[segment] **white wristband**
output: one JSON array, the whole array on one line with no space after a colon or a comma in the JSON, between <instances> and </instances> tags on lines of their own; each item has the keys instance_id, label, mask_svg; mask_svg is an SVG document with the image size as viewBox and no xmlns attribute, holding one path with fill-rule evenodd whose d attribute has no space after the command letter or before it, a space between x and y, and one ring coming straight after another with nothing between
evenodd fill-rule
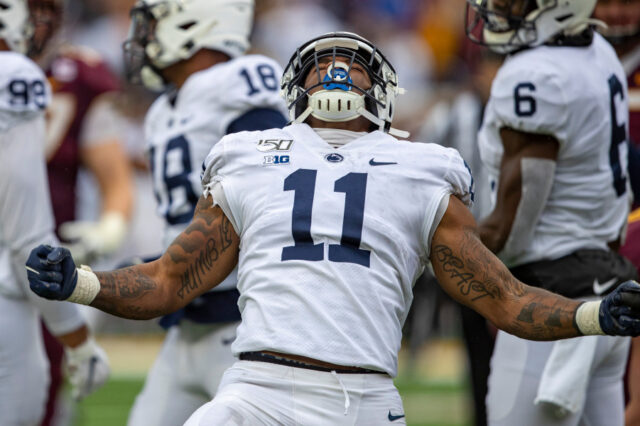
<instances>
[{"instance_id":1,"label":"white wristband","mask_svg":"<svg viewBox=\"0 0 640 426\"><path fill-rule=\"evenodd\" d=\"M576 312L576 324L583 335L605 335L600 326L599 317L599 312L601 301L589 301L580 305Z\"/></svg>"},{"instance_id":2,"label":"white wristband","mask_svg":"<svg viewBox=\"0 0 640 426\"><path fill-rule=\"evenodd\" d=\"M78 277L75 289L67 300L79 304L90 305L100 291L100 283L96 275L92 272L91 268L85 265L81 265L77 270Z\"/></svg>"}]
</instances>

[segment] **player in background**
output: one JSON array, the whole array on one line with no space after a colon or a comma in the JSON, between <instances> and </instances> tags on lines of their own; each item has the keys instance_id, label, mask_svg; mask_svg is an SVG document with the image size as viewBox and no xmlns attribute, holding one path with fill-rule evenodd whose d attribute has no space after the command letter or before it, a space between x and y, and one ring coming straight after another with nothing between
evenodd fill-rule
<instances>
[{"instance_id":1,"label":"player in background","mask_svg":"<svg viewBox=\"0 0 640 426\"><path fill-rule=\"evenodd\" d=\"M631 197L627 173L628 114L626 76L612 46L595 31L591 17L596 0L573 0L546 3L524 0L478 2L469 0L467 6L467 35L497 52L509 54L494 80L479 137L480 152L492 182L494 203L493 212L479 224L479 233L485 245L503 260L515 277L524 282L576 300L599 299L614 290L618 284L638 276L632 264L616 252L624 235ZM489 425L594 424L622 425L624 420L623 376L629 345L629 338L591 337L553 343L528 341L499 331L492 358L487 407Z\"/></svg>"},{"instance_id":2,"label":"player in background","mask_svg":"<svg viewBox=\"0 0 640 426\"><path fill-rule=\"evenodd\" d=\"M51 304L30 296L26 278L17 266L28 256L29 247L36 242L43 244L59 244L53 232L53 219L48 192L45 164L45 110L50 103L51 91L43 72L26 55L33 29L26 0L0 0L0 125L0 424L8 426L37 425L43 417L49 383L48 364L42 342L40 315L52 332L64 346L70 381L76 398L83 397L100 387L108 378L109 368L105 353L93 340L79 311L71 304Z\"/></svg>"},{"instance_id":3,"label":"player in background","mask_svg":"<svg viewBox=\"0 0 640 426\"><path fill-rule=\"evenodd\" d=\"M89 264L115 251L124 239L133 204L131 169L121 144L113 103L119 84L117 77L112 74L97 53L87 48L69 45L63 40L62 29L64 6L63 0L29 0L31 11L35 24L33 42L28 53L45 71L53 90L52 101L47 110L47 171L57 234L70 248L79 264ZM77 177L81 167L88 169L98 182L102 215L97 222L76 222L77 204ZM44 333L45 345L51 365L51 384L44 426L51 425L56 414L57 395L63 381L62 366L62 348L45 328Z\"/></svg>"},{"instance_id":4,"label":"player in background","mask_svg":"<svg viewBox=\"0 0 640 426\"><path fill-rule=\"evenodd\" d=\"M227 133L283 127L286 123L286 108L279 94L280 66L272 59L259 55L243 56L248 48L253 19L254 0L203 0L169 1L143 0L137 2L131 12L132 21L130 36L124 45L126 65L130 81L144 84L148 89L165 91L150 108L145 119L145 137L148 147L158 212L165 220L164 244L165 248L187 227L192 218L196 204L202 193L200 178L204 161L211 148ZM183 308L163 318L160 324L169 330L160 354L149 373L143 390L137 398L129 418L129 426L159 425L170 426L184 423L197 408L213 398L224 371L236 361L230 349L241 317L238 308L237 272L233 271L215 291L204 294Z\"/></svg>"},{"instance_id":5,"label":"player in background","mask_svg":"<svg viewBox=\"0 0 640 426\"><path fill-rule=\"evenodd\" d=\"M632 261L636 268L640 271L640 0L599 0L594 11L594 18L598 19L607 24L607 28L599 28L599 32L613 45L626 73L628 88L630 142L629 147L629 174L631 186L634 192L634 209L629 216L627 236L625 243L619 252ZM625 421L628 426L640 424L640 365L640 339L632 339L626 384L629 399L625 413Z\"/></svg>"},{"instance_id":6,"label":"player in background","mask_svg":"<svg viewBox=\"0 0 640 426\"><path fill-rule=\"evenodd\" d=\"M241 359L226 371L214 400L198 410L185 425L296 424L366 425L405 423L402 401L391 379L396 374L402 327L412 300L412 285L430 260L440 285L458 301L475 309L501 328L524 338L547 340L591 334L640 334L640 285L629 280L602 301L577 302L518 281L480 241L469 207L473 197L471 174L457 151L432 144L407 143L392 136L407 134L391 127L396 97L401 91L394 69L375 45L352 33L331 33L307 42L294 53L282 79L282 93L288 103L293 124L284 128L227 135L213 147L204 164L203 191L190 224L156 261L111 272L77 270L68 249L41 246L33 250L26 266L32 290L43 297L88 304L122 317L145 319L177 310L222 282L238 264L241 321L232 350Z\"/></svg>"}]
</instances>

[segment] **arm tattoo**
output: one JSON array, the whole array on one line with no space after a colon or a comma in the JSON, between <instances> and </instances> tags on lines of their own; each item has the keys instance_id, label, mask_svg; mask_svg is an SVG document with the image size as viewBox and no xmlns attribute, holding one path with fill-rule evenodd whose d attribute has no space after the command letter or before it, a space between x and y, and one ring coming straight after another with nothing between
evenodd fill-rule
<instances>
[{"instance_id":1,"label":"arm tattoo","mask_svg":"<svg viewBox=\"0 0 640 426\"><path fill-rule=\"evenodd\" d=\"M167 251L172 261L178 265L183 265L185 269L180 278L180 285L176 293L179 298L183 300L192 293L197 290L205 284L203 277L214 268L215 263L222 253L226 252L233 244L233 229L227 217L222 215L219 224L205 216L203 220L194 220L186 230L172 244Z\"/></svg>"},{"instance_id":2,"label":"arm tattoo","mask_svg":"<svg viewBox=\"0 0 640 426\"><path fill-rule=\"evenodd\" d=\"M492 300L507 308L515 302L520 308L502 328L506 331L524 338L535 340L547 340L580 335L573 321L577 304L541 289L527 286L516 279L482 244L472 228L465 228L460 243L455 250L444 244L434 245L432 258L438 265L457 285L459 293L472 305L482 300Z\"/></svg>"},{"instance_id":3,"label":"arm tattoo","mask_svg":"<svg viewBox=\"0 0 640 426\"><path fill-rule=\"evenodd\" d=\"M101 283L101 291L91 305L107 312L128 318L139 319L155 317L169 312L184 304L214 285L227 272L232 260L228 255L219 263L223 253L237 248L238 241L231 223L218 207L212 209L210 200L201 199L197 206L193 221L189 225L174 241L160 260L148 265L140 265L112 272L96 273Z\"/></svg>"}]
</instances>

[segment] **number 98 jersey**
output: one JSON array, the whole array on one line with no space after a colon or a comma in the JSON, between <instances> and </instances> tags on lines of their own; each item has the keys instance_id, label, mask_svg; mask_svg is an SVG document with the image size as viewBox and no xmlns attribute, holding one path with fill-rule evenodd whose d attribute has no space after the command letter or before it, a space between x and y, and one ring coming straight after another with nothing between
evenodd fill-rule
<instances>
[{"instance_id":1,"label":"number 98 jersey","mask_svg":"<svg viewBox=\"0 0 640 426\"><path fill-rule=\"evenodd\" d=\"M23 122L38 116L44 117L44 112L51 100L51 91L44 74L36 64L25 56L16 52L4 51L0 53L0 110L0 132L4 132L13 127ZM30 142L25 139L25 143Z\"/></svg>"},{"instance_id":2,"label":"number 98 jersey","mask_svg":"<svg viewBox=\"0 0 640 426\"><path fill-rule=\"evenodd\" d=\"M149 110L145 122L145 132L153 175L154 189L158 204L158 214L165 218L166 226L164 241L165 248L184 229L192 219L195 206L202 191L200 177L204 160L212 147L226 134L234 131L236 121L252 111L259 120L260 111L277 111L279 117L286 116L288 110L279 95L279 77L282 73L281 67L272 59L259 55L246 55L214 66L191 75L177 93L167 93L158 98Z\"/></svg>"},{"instance_id":3,"label":"number 98 jersey","mask_svg":"<svg viewBox=\"0 0 640 426\"><path fill-rule=\"evenodd\" d=\"M296 124L284 128L258 132L243 132L225 137L207 156L203 185L225 212L241 239L238 273L239 305L243 318L231 350L235 353L269 350L309 357L340 365L361 367L396 374L402 327L412 300L412 286L428 261L431 236L452 193L470 206L472 196L472 178L469 170L456 150L432 144L402 142L381 131L369 133L335 150L306 124Z\"/></svg>"},{"instance_id":4,"label":"number 98 jersey","mask_svg":"<svg viewBox=\"0 0 640 426\"><path fill-rule=\"evenodd\" d=\"M541 46L508 56L493 82L490 99L487 105L483 125L479 133L480 152L491 179L495 197L503 152L500 130L505 127L527 133L552 135L560 144L552 188L536 227L531 245L518 252L500 252L500 257L510 267L545 259L556 259L581 248L596 248L607 249L607 243L618 239L626 221L630 198L627 175L628 101L625 73L613 49L597 32L591 44L584 47Z\"/></svg>"}]
</instances>

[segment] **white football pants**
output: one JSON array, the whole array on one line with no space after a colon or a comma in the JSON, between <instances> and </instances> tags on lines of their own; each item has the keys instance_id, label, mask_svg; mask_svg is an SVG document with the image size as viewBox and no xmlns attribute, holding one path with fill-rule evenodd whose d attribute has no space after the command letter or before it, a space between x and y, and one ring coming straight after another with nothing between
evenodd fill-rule
<instances>
[{"instance_id":1,"label":"white football pants","mask_svg":"<svg viewBox=\"0 0 640 426\"><path fill-rule=\"evenodd\" d=\"M214 397L224 371L237 360L232 354L230 348L232 342L235 338L238 322L219 324L198 324L188 321L182 321L179 325L171 327L167 334L160 353L147 376L143 390L137 397L128 420L128 426L173 426L182 425L194 411Z\"/></svg>"},{"instance_id":2,"label":"white football pants","mask_svg":"<svg viewBox=\"0 0 640 426\"><path fill-rule=\"evenodd\" d=\"M355 425L368 426L382 425L389 426L406 424L401 398L390 377L384 374L339 374L255 361L238 361L225 373L216 397L193 414L184 426L215 426L264 425L282 426L297 425L311 426L318 425L327 426Z\"/></svg>"},{"instance_id":3,"label":"white football pants","mask_svg":"<svg viewBox=\"0 0 640 426\"><path fill-rule=\"evenodd\" d=\"M499 330L492 358L487 399L488 424L494 426L601 426L624 426L624 410L623 379L629 347L629 338L622 337L600 336L594 337L597 341L591 366L583 373L589 376L583 412L569 413L559 419L549 407L534 404L543 370L555 342L537 342L521 339Z\"/></svg>"},{"instance_id":4,"label":"white football pants","mask_svg":"<svg viewBox=\"0 0 640 426\"><path fill-rule=\"evenodd\" d=\"M26 300L6 298L0 295L0 426L34 426L39 424L44 412L49 384L49 365L43 345L42 333L38 311L30 304Z\"/></svg>"}]
</instances>

